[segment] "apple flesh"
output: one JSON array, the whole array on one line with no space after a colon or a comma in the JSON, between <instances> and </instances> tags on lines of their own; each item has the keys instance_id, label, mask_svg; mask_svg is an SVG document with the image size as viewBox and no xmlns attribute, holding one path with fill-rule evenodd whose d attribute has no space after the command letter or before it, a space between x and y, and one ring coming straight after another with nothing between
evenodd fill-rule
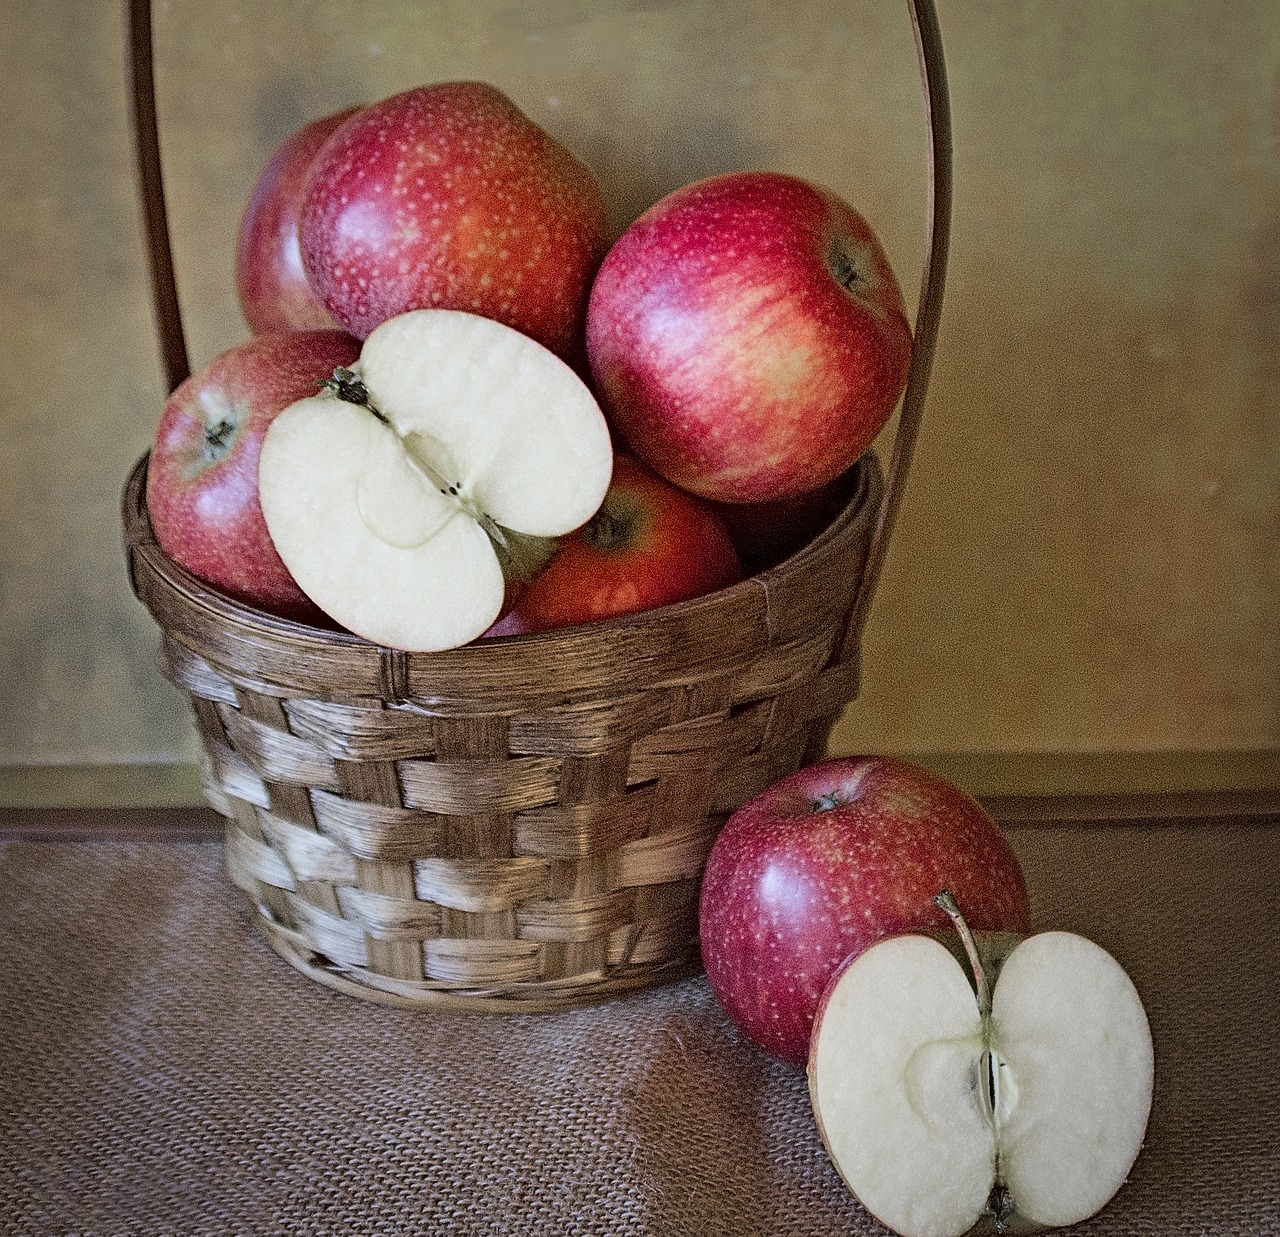
<instances>
[{"instance_id":1,"label":"apple flesh","mask_svg":"<svg viewBox=\"0 0 1280 1237\"><path fill-rule=\"evenodd\" d=\"M384 320L416 308L454 308L490 317L527 334L561 356L578 360L588 288L605 250L606 218L602 192L589 170L494 87L480 82L449 82L409 90L364 108L336 130L314 160L298 226L305 270L327 308L344 327L362 339Z\"/></svg>"},{"instance_id":2,"label":"apple flesh","mask_svg":"<svg viewBox=\"0 0 1280 1237\"><path fill-rule=\"evenodd\" d=\"M733 544L720 520L702 503L659 478L626 456L615 455L612 481L599 510L584 526L565 539L551 561L488 635L519 634L593 622L687 600L731 585L742 579L742 569Z\"/></svg>"},{"instance_id":3,"label":"apple flesh","mask_svg":"<svg viewBox=\"0 0 1280 1237\"><path fill-rule=\"evenodd\" d=\"M297 226L307 177L317 152L337 127L358 109L351 108L311 122L286 138L271 156L257 178L241 216L235 249L235 280L238 298L246 321L255 335L285 330L336 329L338 325L312 287L303 267Z\"/></svg>"},{"instance_id":4,"label":"apple flesh","mask_svg":"<svg viewBox=\"0 0 1280 1237\"><path fill-rule=\"evenodd\" d=\"M817 489L849 468L885 425L905 385L913 341L898 285L878 239L862 216L831 192L790 175L742 171L704 180L675 191L650 208L624 232L605 258L592 289L587 317L587 350L593 376L609 421L634 453L670 481L708 499L733 502L767 502Z\"/></svg>"},{"instance_id":5,"label":"apple flesh","mask_svg":"<svg viewBox=\"0 0 1280 1237\"><path fill-rule=\"evenodd\" d=\"M710 852L701 891L700 932L703 961L712 989L731 1019L759 1047L801 1067L807 1060L813 1020L827 984L843 962L887 934L945 927L947 918L931 901L938 888L951 888L965 903L974 926L983 930L1027 932L1030 927L1030 903L1020 865L1002 833L974 800L940 777L903 761L878 757L841 757L814 764L780 780L739 808L725 824Z\"/></svg>"},{"instance_id":6,"label":"apple flesh","mask_svg":"<svg viewBox=\"0 0 1280 1237\"><path fill-rule=\"evenodd\" d=\"M1144 1006L1127 974L1105 949L1071 932L1045 932L986 953L955 912L975 981L949 948L929 936L903 935L882 940L851 961L829 986L816 1021L808 1069L812 1105L828 1152L845 1182L872 1214L904 1237L958 1237L984 1221L997 1231L1029 1231L1078 1223L1099 1211L1123 1184L1142 1147L1153 1094L1154 1054Z\"/></svg>"},{"instance_id":7,"label":"apple flesh","mask_svg":"<svg viewBox=\"0 0 1280 1237\"><path fill-rule=\"evenodd\" d=\"M416 310L385 322L368 337L355 364L335 377L332 389L292 405L274 421L262 445L258 484L265 521L282 558L306 594L340 625L376 643L408 650L431 651L464 645L492 625L503 607L509 578L527 579L548 560L556 539L585 523L599 507L610 481L613 449L602 414L586 386L566 364L529 338L492 320L452 310Z\"/></svg>"},{"instance_id":8,"label":"apple flesh","mask_svg":"<svg viewBox=\"0 0 1280 1237\"><path fill-rule=\"evenodd\" d=\"M273 544L259 503L258 470L261 445L272 422L284 409L313 392L336 367L351 364L359 354L359 343L344 333L330 330L279 333L260 336L222 353L174 389L162 412L150 455L147 478L147 510L158 544L174 561L205 582L250 605L296 621L330 624L292 577Z\"/></svg>"}]
</instances>

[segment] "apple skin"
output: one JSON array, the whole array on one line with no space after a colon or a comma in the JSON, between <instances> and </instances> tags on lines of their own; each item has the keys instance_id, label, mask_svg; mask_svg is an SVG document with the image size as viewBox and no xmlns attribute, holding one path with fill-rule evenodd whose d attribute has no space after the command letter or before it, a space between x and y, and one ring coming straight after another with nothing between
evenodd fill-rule
<instances>
[{"instance_id":1,"label":"apple skin","mask_svg":"<svg viewBox=\"0 0 1280 1237\"><path fill-rule=\"evenodd\" d=\"M757 503L708 502L708 506L721 518L737 550L745 571L753 574L779 563L805 546L830 525L850 501L857 477L856 469L851 469L814 490L792 497Z\"/></svg>"},{"instance_id":2,"label":"apple skin","mask_svg":"<svg viewBox=\"0 0 1280 1237\"><path fill-rule=\"evenodd\" d=\"M258 498L258 461L263 436L278 413L301 398L315 394L319 382L331 376L335 367L351 365L359 356L360 344L342 331L328 330L264 334L222 353L182 383L168 399L159 422L148 466L147 507L158 544L174 561L205 582L250 605L295 621L332 628L333 624L302 592L278 555L267 529Z\"/></svg>"},{"instance_id":3,"label":"apple skin","mask_svg":"<svg viewBox=\"0 0 1280 1237\"><path fill-rule=\"evenodd\" d=\"M717 838L705 869L700 905L700 930L704 964L713 992L734 1022L758 1047L800 1067L807 1061L813 1022L827 984L845 962L888 934L943 929L949 921L932 900L939 888L952 890L975 931L1027 933L1030 929L1029 898L1020 865L1002 833L974 800L937 775L897 759L854 755L816 763L780 780L735 811Z\"/></svg>"},{"instance_id":4,"label":"apple skin","mask_svg":"<svg viewBox=\"0 0 1280 1237\"><path fill-rule=\"evenodd\" d=\"M341 325L362 339L384 320L414 308L454 308L495 319L526 334L569 361L583 365L581 338L590 283L606 248L606 214L602 192L590 170L493 87L481 82L448 82L413 89L368 106L340 126L315 158L298 226L304 266L322 301Z\"/></svg>"},{"instance_id":5,"label":"apple skin","mask_svg":"<svg viewBox=\"0 0 1280 1237\"><path fill-rule=\"evenodd\" d=\"M738 171L677 189L641 215L611 248L592 287L586 328L588 357L607 417L631 450L668 480L708 499L737 502L767 502L815 490L849 468L884 427L905 385L913 341L898 285L880 244L862 216L830 192L791 175Z\"/></svg>"},{"instance_id":6,"label":"apple skin","mask_svg":"<svg viewBox=\"0 0 1280 1237\"><path fill-rule=\"evenodd\" d=\"M666 482L624 454L615 454L613 477L600 510L587 524L563 540L554 557L518 598L514 606L485 635L512 635L582 624L650 609L700 596L737 583L744 576L734 545L720 520L702 502Z\"/></svg>"},{"instance_id":7,"label":"apple skin","mask_svg":"<svg viewBox=\"0 0 1280 1237\"><path fill-rule=\"evenodd\" d=\"M316 153L336 128L359 108L350 108L312 122L289 136L273 153L259 175L244 208L238 230L235 254L235 283L244 318L255 335L289 330L336 329L338 325L310 284L303 267L298 232L298 222L306 180Z\"/></svg>"}]
</instances>

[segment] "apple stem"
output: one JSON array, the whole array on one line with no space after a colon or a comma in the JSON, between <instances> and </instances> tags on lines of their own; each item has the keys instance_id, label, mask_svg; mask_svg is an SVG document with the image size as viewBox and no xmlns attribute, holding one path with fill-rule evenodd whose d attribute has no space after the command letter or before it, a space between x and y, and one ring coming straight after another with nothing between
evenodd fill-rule
<instances>
[{"instance_id":1,"label":"apple stem","mask_svg":"<svg viewBox=\"0 0 1280 1237\"><path fill-rule=\"evenodd\" d=\"M626 524L619 520L611 510L602 506L584 527L582 534L585 540L594 547L606 550L615 548L626 541Z\"/></svg>"},{"instance_id":2,"label":"apple stem","mask_svg":"<svg viewBox=\"0 0 1280 1237\"><path fill-rule=\"evenodd\" d=\"M949 917L960 937L973 972L984 1044L980 1065L980 1092L996 1136L995 1178L987 1202L987 1209L997 1233L1008 1232L1016 1212L1016 1205L1004 1182L999 1145L1006 1104L1004 1080L1001 1071L1007 1067L991 1043L991 992L986 970L982 963L975 938L952 892L943 890L932 901Z\"/></svg>"},{"instance_id":3,"label":"apple stem","mask_svg":"<svg viewBox=\"0 0 1280 1237\"><path fill-rule=\"evenodd\" d=\"M975 939L952 893L946 890L939 892L932 900L949 917L958 932L974 976L979 1013L984 1022L989 1018L991 1004L990 985L979 955Z\"/></svg>"},{"instance_id":4,"label":"apple stem","mask_svg":"<svg viewBox=\"0 0 1280 1237\"><path fill-rule=\"evenodd\" d=\"M330 392L343 401L358 405L364 408L385 424L390 425L389 420L373 404L369 398L367 387L355 372L347 367L340 366L334 369L333 377L318 382L319 387Z\"/></svg>"}]
</instances>

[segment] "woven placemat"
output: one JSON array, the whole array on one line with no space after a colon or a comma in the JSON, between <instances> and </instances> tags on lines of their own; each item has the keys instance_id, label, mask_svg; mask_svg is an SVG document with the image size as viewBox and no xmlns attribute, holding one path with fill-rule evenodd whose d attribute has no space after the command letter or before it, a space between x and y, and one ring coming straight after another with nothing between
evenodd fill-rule
<instances>
[{"instance_id":1,"label":"woven placemat","mask_svg":"<svg viewBox=\"0 0 1280 1237\"><path fill-rule=\"evenodd\" d=\"M331 992L291 970L262 943L223 873L221 845L188 843L12 843L0 846L0 933L5 975L0 1004L0 1232L19 1234L702 1234L855 1235L884 1232L839 1185L812 1125L803 1075L758 1054L733 1031L700 978L588 1008L547 1015L437 1014L386 1009ZM1279 1086L1274 1061L1280 1007L1274 925L1280 915L1280 827L1223 825L1108 829L1020 828L1010 834L1027 870L1038 924L1087 932L1122 960L1147 1002L1156 1043L1157 1092L1146 1148L1128 1184L1102 1215L1072 1231L1091 1235L1280 1234Z\"/></svg>"}]
</instances>

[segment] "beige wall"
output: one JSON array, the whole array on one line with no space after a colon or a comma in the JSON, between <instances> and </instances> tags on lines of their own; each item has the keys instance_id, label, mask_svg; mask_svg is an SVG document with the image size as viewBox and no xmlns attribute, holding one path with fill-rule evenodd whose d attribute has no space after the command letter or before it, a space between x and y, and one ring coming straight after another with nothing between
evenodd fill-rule
<instances>
[{"instance_id":1,"label":"beige wall","mask_svg":"<svg viewBox=\"0 0 1280 1237\"><path fill-rule=\"evenodd\" d=\"M948 297L927 416L905 509L867 635L865 688L837 734L838 746L928 754L991 788L1054 786L1090 768L1121 785L1135 753L1184 753L1160 765L1174 781L1196 780L1194 753L1237 776L1234 754L1280 750L1280 410L1280 11L1271 0L939 1L955 114L957 193ZM195 363L244 337L231 282L231 247L241 202L274 143L309 118L428 79L490 78L593 165L605 186L617 230L665 191L699 176L746 165L783 169L830 184L876 224L911 299L922 265L923 127L910 26L900 0L703 1L577 0L258 4L161 0L156 5L160 103L177 263ZM117 496L130 462L147 446L163 400L129 163L121 13L113 2L54 5L12 0L0 7L0 98L4 99L0 329L7 371L0 402L0 760L12 791L30 766L186 764L195 752L184 704L152 669L156 633L127 588L118 545Z\"/></svg>"}]
</instances>

